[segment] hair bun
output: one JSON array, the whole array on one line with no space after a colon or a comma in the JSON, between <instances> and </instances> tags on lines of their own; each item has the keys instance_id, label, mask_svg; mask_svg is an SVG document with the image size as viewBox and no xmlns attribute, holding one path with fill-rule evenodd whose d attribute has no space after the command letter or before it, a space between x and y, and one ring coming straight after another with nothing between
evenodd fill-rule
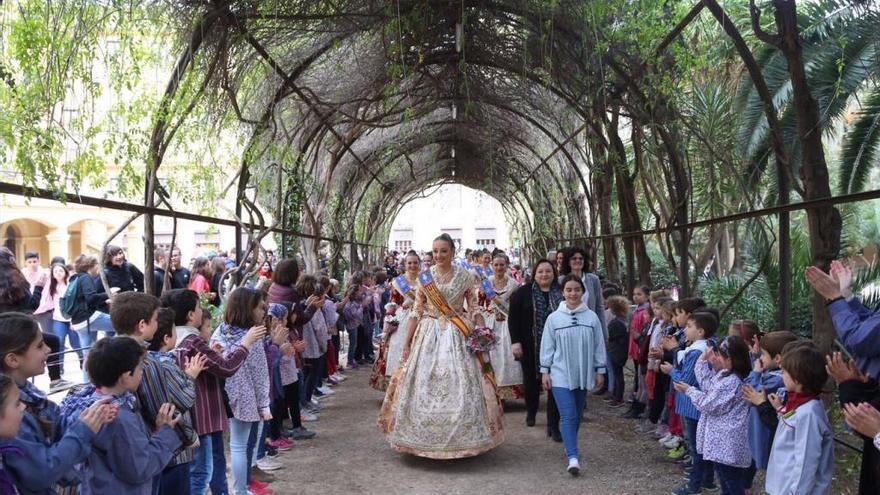
<instances>
[{"instance_id":1,"label":"hair bun","mask_svg":"<svg viewBox=\"0 0 880 495\"><path fill-rule=\"evenodd\" d=\"M440 235L434 239L435 241L440 240L448 243L452 250L456 249L455 243L450 234L444 232Z\"/></svg>"}]
</instances>

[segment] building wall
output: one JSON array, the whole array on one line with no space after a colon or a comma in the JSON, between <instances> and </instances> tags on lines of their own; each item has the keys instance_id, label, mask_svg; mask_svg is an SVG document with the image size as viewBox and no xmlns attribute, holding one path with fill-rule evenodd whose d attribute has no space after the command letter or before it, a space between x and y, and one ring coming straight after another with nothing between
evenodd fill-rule
<instances>
[{"instance_id":1,"label":"building wall","mask_svg":"<svg viewBox=\"0 0 880 495\"><path fill-rule=\"evenodd\" d=\"M53 256L61 256L70 261L82 253L99 254L104 243L111 234L131 216L129 212L112 210L40 199L25 200L22 196L0 195L0 245L11 246L20 264L24 265L24 252L29 251L38 251L44 267ZM176 244L180 247L184 264L191 258L213 250L235 250L235 228L225 226L219 227L181 219L178 223ZM143 220L138 218L113 240L112 244L120 245L125 249L127 258L137 266L144 266L144 239ZM170 242L173 225L172 218L156 217L154 242L158 245ZM274 239L270 237L263 240L263 246L267 249L276 249Z\"/></svg>"},{"instance_id":2,"label":"building wall","mask_svg":"<svg viewBox=\"0 0 880 495\"><path fill-rule=\"evenodd\" d=\"M389 250L409 242L411 248L420 251L430 250L433 239L443 232L448 232L452 237L461 239L462 248L493 247L510 249L509 227L500 203L486 194L457 184L441 186L423 198L419 198L404 206L393 223L388 242ZM478 239L485 239L494 228L495 244L478 246Z\"/></svg>"}]
</instances>

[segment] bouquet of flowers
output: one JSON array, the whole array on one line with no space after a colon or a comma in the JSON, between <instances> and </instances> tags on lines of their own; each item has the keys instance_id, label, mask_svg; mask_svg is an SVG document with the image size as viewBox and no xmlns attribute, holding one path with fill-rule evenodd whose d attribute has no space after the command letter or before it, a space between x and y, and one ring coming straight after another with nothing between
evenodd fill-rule
<instances>
[{"instance_id":1,"label":"bouquet of flowers","mask_svg":"<svg viewBox=\"0 0 880 495\"><path fill-rule=\"evenodd\" d=\"M385 312L384 323L389 325L396 326L400 323L399 317L396 313L399 306L395 303L392 302L385 305Z\"/></svg>"},{"instance_id":2,"label":"bouquet of flowers","mask_svg":"<svg viewBox=\"0 0 880 495\"><path fill-rule=\"evenodd\" d=\"M467 346L470 351L474 353L485 353L490 351L495 347L497 340L491 328L484 326L478 326L473 329L468 338Z\"/></svg>"}]
</instances>

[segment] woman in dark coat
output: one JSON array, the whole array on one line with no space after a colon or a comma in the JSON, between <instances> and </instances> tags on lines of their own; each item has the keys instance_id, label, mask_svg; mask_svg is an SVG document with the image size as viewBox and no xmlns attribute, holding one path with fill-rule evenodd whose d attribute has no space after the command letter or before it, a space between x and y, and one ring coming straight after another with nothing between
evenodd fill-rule
<instances>
[{"instance_id":1,"label":"woman in dark coat","mask_svg":"<svg viewBox=\"0 0 880 495\"><path fill-rule=\"evenodd\" d=\"M9 312L19 312L30 314L39 306L44 286L48 279L40 280L31 293L30 285L17 266L14 255L7 247L0 247L0 313ZM51 354L48 360L48 371L50 378L50 390L64 386L68 383L61 379L61 340L52 333L42 332L44 341L50 349Z\"/></svg>"},{"instance_id":2,"label":"woman in dark coat","mask_svg":"<svg viewBox=\"0 0 880 495\"><path fill-rule=\"evenodd\" d=\"M537 262L532 270L533 282L516 289L510 300L510 311L508 319L512 345L512 351L516 359L520 361L523 371L523 383L527 408L526 426L534 426L539 403L539 395L541 387L541 379L538 356L540 349L540 342L547 316L558 308L559 304L563 299L561 289L558 284L555 266L549 260L543 259ZM559 413L552 395L548 393L548 435L558 442L562 441L559 425Z\"/></svg>"}]
</instances>

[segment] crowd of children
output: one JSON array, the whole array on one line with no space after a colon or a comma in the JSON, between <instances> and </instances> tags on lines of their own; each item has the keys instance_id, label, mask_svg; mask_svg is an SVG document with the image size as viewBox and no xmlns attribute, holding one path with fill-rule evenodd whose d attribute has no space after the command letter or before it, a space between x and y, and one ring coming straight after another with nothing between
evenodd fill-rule
<instances>
[{"instance_id":1,"label":"crowd of children","mask_svg":"<svg viewBox=\"0 0 880 495\"><path fill-rule=\"evenodd\" d=\"M90 350L84 368L91 382L72 388L58 406L31 382L44 372L49 350L33 316L15 312L0 313L0 456L0 493L48 494L75 491L85 494L206 494L272 494L270 472L283 466L275 457L293 447L293 442L315 438L316 433L303 427L303 421L318 421L322 398L334 394L332 387L346 378L336 359L340 345L337 324L345 306L354 300L362 309L361 320L378 321L378 314L369 314L381 300L381 288L374 288L372 275L361 275L363 286L341 299L333 295L337 284L326 277L300 274L295 260L282 260L273 272L274 285L236 288L226 297L222 322L214 322L196 291L185 289L165 290L160 297L134 291L115 294L109 307L115 335L97 341ZM231 493L227 481L227 461L232 473ZM369 359L371 352L363 352L359 359ZM375 297L376 305L362 303Z\"/></svg>"},{"instance_id":2,"label":"crowd of children","mask_svg":"<svg viewBox=\"0 0 880 495\"><path fill-rule=\"evenodd\" d=\"M765 492L773 495L829 493L833 467L833 438L823 403L818 399L828 377L825 358L812 342L801 340L787 330L763 334L751 320L734 320L723 338L719 335L720 313L698 297L673 301L665 290L635 289L628 333L626 325L630 304L611 287L604 291L609 334L608 349L610 368L616 379L604 400L612 407L621 407L625 386L622 370L627 354L635 363L635 376L629 409L623 416L642 420L635 431L653 435L681 466L686 482L671 492L676 495L689 495L717 491L732 495L765 493L754 484L757 471L766 471Z\"/></svg>"},{"instance_id":3,"label":"crowd of children","mask_svg":"<svg viewBox=\"0 0 880 495\"><path fill-rule=\"evenodd\" d=\"M168 289L159 297L133 291L114 295L109 313L117 336L101 339L93 345L84 364L91 383L73 388L58 406L31 382L44 372L49 352L35 318L19 312L0 313L0 495L59 493L76 486L79 493L188 494L228 494L226 465L231 465L233 495L270 494L271 471L282 467L275 457L297 442L316 437L302 423L319 419L322 401L345 376L337 360L341 349L340 332L349 332L348 369L372 361L373 338L388 291L384 272L359 272L353 275L343 298L334 294L338 284L326 277L301 274L294 260L283 260L276 265L271 284L237 288L227 295L222 322L215 322L194 290ZM876 482L880 420L877 382L871 375L878 363L869 354L880 315L861 306L846 290L852 274L836 263L831 274L808 272L808 281L827 299L840 338L854 359L847 361L838 353L826 356L812 343L786 331L761 332L751 320L734 320L726 330L719 328L720 312L696 297L673 300L667 292L636 287L632 304L611 286L604 291L608 332L605 364L611 377L605 401L613 408L625 406L625 365L630 358L635 365L628 410L622 416L640 420L636 431L654 436L681 465L686 482L671 493L689 495L720 490L725 494L829 494L834 466L832 431L820 396L830 375L839 385L846 421L866 440L860 493L871 493ZM756 473L764 471L764 487L757 486Z\"/></svg>"}]
</instances>

